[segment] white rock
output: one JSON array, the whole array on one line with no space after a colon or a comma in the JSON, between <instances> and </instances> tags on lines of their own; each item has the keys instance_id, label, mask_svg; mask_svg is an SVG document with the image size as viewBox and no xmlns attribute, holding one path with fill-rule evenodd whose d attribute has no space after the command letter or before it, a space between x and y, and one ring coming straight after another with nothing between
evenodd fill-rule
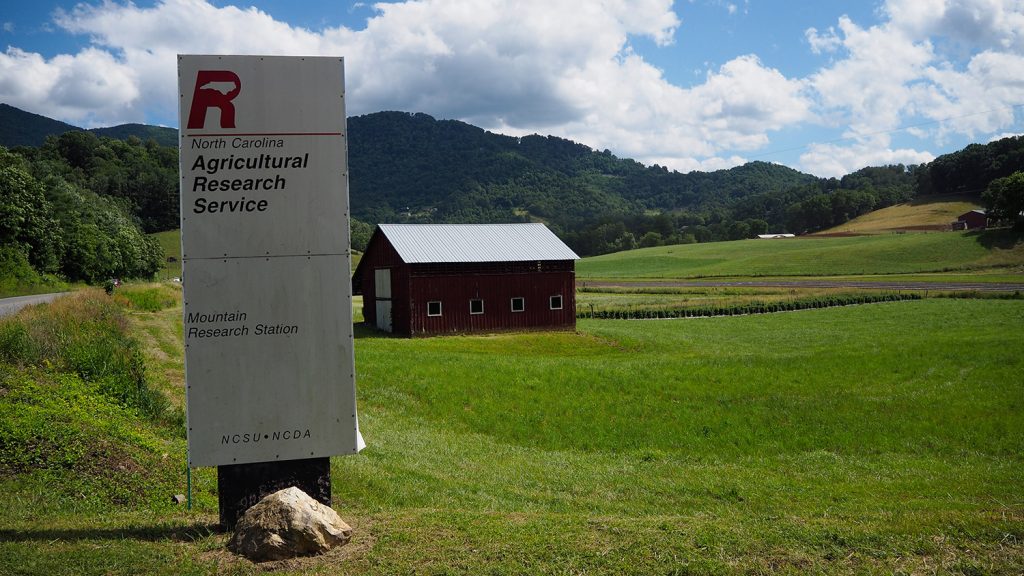
<instances>
[{"instance_id":1,"label":"white rock","mask_svg":"<svg viewBox=\"0 0 1024 576\"><path fill-rule=\"evenodd\" d=\"M320 554L349 542L353 531L333 509L318 502L296 487L291 487L266 496L258 503L247 510L236 526L236 531L229 545L231 550L254 561L278 560L300 556Z\"/></svg>"}]
</instances>

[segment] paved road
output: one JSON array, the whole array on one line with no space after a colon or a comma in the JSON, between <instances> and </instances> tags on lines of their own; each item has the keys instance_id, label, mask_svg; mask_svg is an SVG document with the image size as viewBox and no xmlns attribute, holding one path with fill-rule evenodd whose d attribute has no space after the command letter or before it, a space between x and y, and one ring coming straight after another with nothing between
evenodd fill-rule
<instances>
[{"instance_id":1,"label":"paved road","mask_svg":"<svg viewBox=\"0 0 1024 576\"><path fill-rule=\"evenodd\" d=\"M30 305L44 303L52 301L67 293L53 293L46 294L22 296L0 299L0 317L15 313L22 308Z\"/></svg>"},{"instance_id":2,"label":"paved road","mask_svg":"<svg viewBox=\"0 0 1024 576\"><path fill-rule=\"evenodd\" d=\"M577 280L578 286L597 287L618 287L633 288L644 287L649 288L662 287L751 287L788 288L854 288L884 290L957 291L1010 292L1017 291L1024 291L1024 280L1020 283L967 283L945 282L917 282L913 281L889 282L827 280L761 281L642 281L636 282L614 281L597 281Z\"/></svg>"}]
</instances>

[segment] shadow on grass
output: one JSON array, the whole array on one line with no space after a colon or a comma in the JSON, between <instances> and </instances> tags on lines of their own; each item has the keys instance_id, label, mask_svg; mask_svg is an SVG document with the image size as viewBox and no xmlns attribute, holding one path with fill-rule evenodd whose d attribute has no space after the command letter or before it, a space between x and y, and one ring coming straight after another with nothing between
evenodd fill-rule
<instances>
[{"instance_id":1,"label":"shadow on grass","mask_svg":"<svg viewBox=\"0 0 1024 576\"><path fill-rule=\"evenodd\" d=\"M353 334L355 339L383 339L398 338L399 336L379 330L365 322L361 323L354 324L354 330Z\"/></svg>"},{"instance_id":2,"label":"shadow on grass","mask_svg":"<svg viewBox=\"0 0 1024 576\"><path fill-rule=\"evenodd\" d=\"M1005 228L993 229L969 232L964 235L970 237L974 237L977 242L989 250L996 248L1003 249L1011 249L1019 242L1024 240L1024 232L1015 229Z\"/></svg>"},{"instance_id":3,"label":"shadow on grass","mask_svg":"<svg viewBox=\"0 0 1024 576\"><path fill-rule=\"evenodd\" d=\"M29 529L22 530L8 529L0 529L0 542L25 542L38 541L43 542L93 540L123 540L193 542L223 531L216 522L181 526L135 526L123 528L105 528Z\"/></svg>"}]
</instances>

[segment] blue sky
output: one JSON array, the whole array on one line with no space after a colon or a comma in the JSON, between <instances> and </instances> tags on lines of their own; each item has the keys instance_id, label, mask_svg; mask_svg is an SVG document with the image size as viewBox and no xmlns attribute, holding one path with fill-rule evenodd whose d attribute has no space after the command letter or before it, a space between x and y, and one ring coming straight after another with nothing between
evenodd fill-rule
<instances>
[{"instance_id":1,"label":"blue sky","mask_svg":"<svg viewBox=\"0 0 1024 576\"><path fill-rule=\"evenodd\" d=\"M176 127L176 53L335 55L345 56L349 115L399 109L466 121L506 135L554 134L629 158L682 171L723 169L752 160L776 162L820 176L839 176L867 165L922 163L971 143L1024 133L1024 0L903 0L794 2L779 0L520 0L425 0L379 3L268 1L241 3L196 0L48 2L11 2L0 11L0 101L87 128L139 121Z\"/></svg>"}]
</instances>

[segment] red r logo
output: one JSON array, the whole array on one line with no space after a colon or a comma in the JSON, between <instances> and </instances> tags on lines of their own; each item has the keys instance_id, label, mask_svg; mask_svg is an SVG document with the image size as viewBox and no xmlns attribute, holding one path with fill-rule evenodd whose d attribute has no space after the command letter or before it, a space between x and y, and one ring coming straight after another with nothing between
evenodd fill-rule
<instances>
[{"instance_id":1,"label":"red r logo","mask_svg":"<svg viewBox=\"0 0 1024 576\"><path fill-rule=\"evenodd\" d=\"M235 110L231 101L241 92L241 82L239 78L234 72L223 70L199 70L197 76L193 98L187 125L187 129L201 129L205 128L206 112L211 106L220 109L220 128L235 128Z\"/></svg>"}]
</instances>

